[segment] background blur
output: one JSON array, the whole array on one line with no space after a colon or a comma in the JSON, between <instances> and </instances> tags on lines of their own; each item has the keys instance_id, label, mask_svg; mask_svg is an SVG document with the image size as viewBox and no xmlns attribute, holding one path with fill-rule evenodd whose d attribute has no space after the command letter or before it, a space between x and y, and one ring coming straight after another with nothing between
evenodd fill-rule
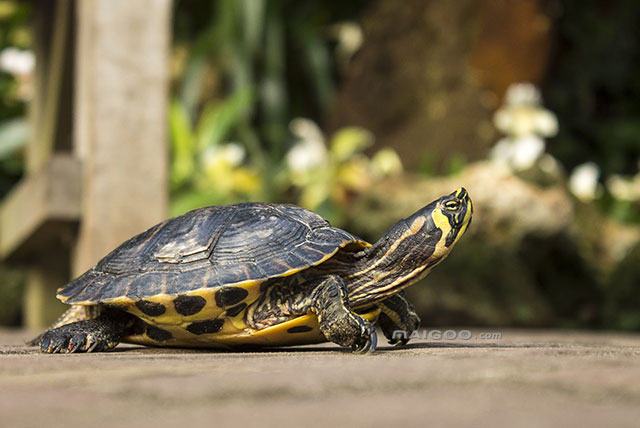
<instances>
[{"instance_id":1,"label":"background blur","mask_svg":"<svg viewBox=\"0 0 640 428\"><path fill-rule=\"evenodd\" d=\"M175 1L168 5L169 18L156 24L171 37L159 54L166 56L166 90L160 104L134 98L120 115L134 115L155 105L163 107L166 134L140 150L139 161L156 152L167 153L165 183L170 205L160 218L202 206L256 200L296 203L319 212L335 224L372 242L392 224L439 196L465 185L474 201L476 214L471 228L450 257L423 282L407 290L426 325L542 326L640 330L640 20L640 3L566 0L396 1L229 0ZM28 168L35 156L29 148L43 131L35 111L43 54L49 68L62 53L59 84L49 82L48 98L57 84L61 94L56 112L71 111L58 123L55 151L77 150L80 129L109 115L85 115L89 105L79 95L89 84L77 84L92 62L85 54L101 48L82 38L87 29L111 19L129 23L126 16L72 3L0 1L0 6L0 196L6 200L13 188L39 175ZM42 318L25 313L51 306L56 287L36 285L52 282L51 262L59 287L74 273L69 260L84 255L75 239L88 231L84 211L75 218L55 219L35 238L18 237L20 251L6 250L0 270L0 325L45 325L61 308ZM0 209L2 241L34 207L9 215L6 201ZM155 51L122 44L117 57L145 60ZM83 207L100 197L88 196L87 162L82 161ZM145 210L133 202L114 214L126 220ZM123 176L131 187L149 177L132 168ZM109 236L121 236L112 226L95 219L94 227ZM156 90L143 79L131 90L146 94ZM111 145L135 146L138 139L120 141L114 136ZM69 41L55 44L61 31ZM102 165L98 149L92 165ZM70 128L61 133L59 124L68 122Z\"/></svg>"}]
</instances>

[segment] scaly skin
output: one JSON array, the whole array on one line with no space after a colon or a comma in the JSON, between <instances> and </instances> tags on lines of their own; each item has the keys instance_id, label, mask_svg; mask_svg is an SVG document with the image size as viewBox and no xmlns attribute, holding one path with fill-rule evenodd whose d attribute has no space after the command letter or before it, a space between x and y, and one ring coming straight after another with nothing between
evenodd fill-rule
<instances>
[{"instance_id":1,"label":"scaly skin","mask_svg":"<svg viewBox=\"0 0 640 428\"><path fill-rule=\"evenodd\" d=\"M329 275L311 280L298 285L293 278L288 284L287 281L272 284L263 295L248 312L247 323L255 328L261 328L279 323L296 316L313 313L317 316L320 330L327 340L345 347L351 347L355 353L369 353L375 351L377 339L374 326L368 321L351 311L349 307L347 289L342 279L337 275Z\"/></svg>"},{"instance_id":2,"label":"scaly skin","mask_svg":"<svg viewBox=\"0 0 640 428\"><path fill-rule=\"evenodd\" d=\"M418 328L420 324L420 319L410 302L407 299L403 290L402 292L383 301L379 305L381 312L378 321L381 328L385 336L391 345L401 346L407 343L412 332ZM404 331L405 335L401 337L394 337L395 331Z\"/></svg>"},{"instance_id":3,"label":"scaly skin","mask_svg":"<svg viewBox=\"0 0 640 428\"><path fill-rule=\"evenodd\" d=\"M346 347L351 347L355 353L363 354L372 352L376 349L377 339L374 326L370 323L350 310L348 300L347 290L341 278L335 275L322 280L312 294L313 301L309 309L317 315L320 329L327 340Z\"/></svg>"}]
</instances>

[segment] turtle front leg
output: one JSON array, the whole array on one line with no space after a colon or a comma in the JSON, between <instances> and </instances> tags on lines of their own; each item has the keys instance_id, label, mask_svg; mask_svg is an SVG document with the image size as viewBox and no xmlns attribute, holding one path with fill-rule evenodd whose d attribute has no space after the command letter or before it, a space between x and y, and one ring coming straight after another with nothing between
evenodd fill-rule
<instances>
[{"instance_id":1,"label":"turtle front leg","mask_svg":"<svg viewBox=\"0 0 640 428\"><path fill-rule=\"evenodd\" d=\"M351 347L354 353L363 354L372 352L376 349L377 339L374 325L353 312L349 308L347 289L340 276L329 276L320 280L311 293L311 299L309 307L310 311L316 314L321 332L330 341L345 347Z\"/></svg>"},{"instance_id":2,"label":"turtle front leg","mask_svg":"<svg viewBox=\"0 0 640 428\"><path fill-rule=\"evenodd\" d=\"M381 328L385 336L391 345L401 346L407 344L411 335L420 325L420 319L410 302L407 299L403 291L379 303L381 311L378 321Z\"/></svg>"},{"instance_id":3,"label":"turtle front leg","mask_svg":"<svg viewBox=\"0 0 640 428\"><path fill-rule=\"evenodd\" d=\"M135 317L122 312L106 312L94 319L78 321L46 331L42 336L40 343L41 352L52 353L97 352L110 350L118 345L121 339L135 324Z\"/></svg>"},{"instance_id":4,"label":"turtle front leg","mask_svg":"<svg viewBox=\"0 0 640 428\"><path fill-rule=\"evenodd\" d=\"M262 296L248 312L247 322L254 328L259 329L287 321L297 316L309 314L315 314L318 320L319 328L325 339L345 347L351 347L355 353L369 353L375 350L377 339L374 326L368 321L351 311L349 305L346 286L340 277L336 275L330 275L299 283L296 279L290 277L267 288Z\"/></svg>"}]
</instances>

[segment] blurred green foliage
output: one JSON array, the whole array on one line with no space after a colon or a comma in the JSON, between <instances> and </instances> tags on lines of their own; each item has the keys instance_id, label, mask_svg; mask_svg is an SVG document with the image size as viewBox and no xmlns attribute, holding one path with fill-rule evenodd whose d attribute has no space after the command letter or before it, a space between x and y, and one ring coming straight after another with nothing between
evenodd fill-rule
<instances>
[{"instance_id":1,"label":"blurred green foliage","mask_svg":"<svg viewBox=\"0 0 640 428\"><path fill-rule=\"evenodd\" d=\"M6 194L21 177L23 170L23 155L22 151L28 138L28 131L25 117L26 103L19 93L20 83L16 77L0 69L0 197ZM30 12L31 4L27 2L7 1L0 1L0 53L9 47L24 49L28 48L31 41L28 23Z\"/></svg>"},{"instance_id":2,"label":"blurred green foliage","mask_svg":"<svg viewBox=\"0 0 640 428\"><path fill-rule=\"evenodd\" d=\"M21 82L13 75L0 69L0 198L4 197L19 180L23 173L23 151L28 138L28 125L25 117L27 105L20 93ZM0 53L7 48L27 49L31 43L28 23L31 4L27 2L5 1L0 1ZM22 317L21 313L24 279L24 275L19 272L0 263L0 302L2 302L2 311L0 311L0 325L19 325Z\"/></svg>"},{"instance_id":3,"label":"blurred green foliage","mask_svg":"<svg viewBox=\"0 0 640 428\"><path fill-rule=\"evenodd\" d=\"M344 225L344 211L349 208L349 204L353 196L365 192L379 179L402 171L402 164L396 152L389 148L381 149L370 158L362 152L373 143L373 135L368 131L358 127L347 127L340 129L327 141L319 128L313 121L298 118L291 122L291 131L299 139L286 156L286 166L278 175L279 181L297 190L297 204L318 212L336 225Z\"/></svg>"},{"instance_id":4,"label":"blurred green foliage","mask_svg":"<svg viewBox=\"0 0 640 428\"><path fill-rule=\"evenodd\" d=\"M303 180L287 167L285 156L297 140L288 127L293 118L306 117L320 123L332 103L337 70L335 42L327 31L331 25L356 16L366 2L344 3L333 1L319 3L311 1L222 0L198 3L178 1L175 10L174 30L175 36L173 98L169 114L172 154L172 214L207 204L220 204L243 200L290 200L316 209L329 200L330 191L319 189L316 183L328 177L315 175L316 180ZM356 137L332 145L331 152L343 150L350 152L340 158L340 153L331 158L340 163L365 147L349 147ZM334 138L343 136L350 131L345 130Z\"/></svg>"}]
</instances>

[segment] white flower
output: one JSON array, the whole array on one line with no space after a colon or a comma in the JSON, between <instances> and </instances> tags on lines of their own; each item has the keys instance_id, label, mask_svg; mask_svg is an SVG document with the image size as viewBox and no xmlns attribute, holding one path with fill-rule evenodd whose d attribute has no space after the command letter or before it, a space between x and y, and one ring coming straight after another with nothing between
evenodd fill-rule
<instances>
[{"instance_id":1,"label":"white flower","mask_svg":"<svg viewBox=\"0 0 640 428\"><path fill-rule=\"evenodd\" d=\"M511 139L507 138L501 138L491 150L489 155L490 159L497 163L508 165L510 164L511 154L513 145Z\"/></svg>"},{"instance_id":2,"label":"white flower","mask_svg":"<svg viewBox=\"0 0 640 428\"><path fill-rule=\"evenodd\" d=\"M289 169L295 172L305 172L327 162L328 156L323 134L319 128L313 121L302 118L298 118L291 121L290 125L290 129L293 134L301 140L286 154L286 161Z\"/></svg>"},{"instance_id":3,"label":"white flower","mask_svg":"<svg viewBox=\"0 0 640 428\"><path fill-rule=\"evenodd\" d=\"M204 153L202 157L202 161L206 167L209 167L219 165L221 162L227 165L236 166L240 165L243 161L246 155L245 150L243 147L236 143L227 143L225 144L209 147Z\"/></svg>"},{"instance_id":4,"label":"white flower","mask_svg":"<svg viewBox=\"0 0 640 428\"><path fill-rule=\"evenodd\" d=\"M556 135L558 131L558 124L557 117L553 113L548 110L544 109L540 109L535 116L535 128L541 136L548 137L552 137Z\"/></svg>"},{"instance_id":5,"label":"white flower","mask_svg":"<svg viewBox=\"0 0 640 428\"><path fill-rule=\"evenodd\" d=\"M353 21L346 21L340 23L334 24L330 29L333 36L337 41L336 51L342 60L347 61L359 50L363 43L364 39L364 35L362 29L358 23Z\"/></svg>"},{"instance_id":6,"label":"white flower","mask_svg":"<svg viewBox=\"0 0 640 428\"><path fill-rule=\"evenodd\" d=\"M490 158L496 162L509 166L514 170L525 170L531 168L544 155L546 146L543 137L550 137L555 135L558 130L557 118L553 113L542 106L542 98L539 91L532 83L519 83L510 85L505 95L505 104L494 113L493 121L496 128L507 136L499 141L490 152Z\"/></svg>"},{"instance_id":7,"label":"white flower","mask_svg":"<svg viewBox=\"0 0 640 428\"><path fill-rule=\"evenodd\" d=\"M622 177L618 175L613 175L607 179L606 186L614 197L619 200L626 201L633 201L640 200L640 174L630 178Z\"/></svg>"},{"instance_id":8,"label":"white flower","mask_svg":"<svg viewBox=\"0 0 640 428\"><path fill-rule=\"evenodd\" d=\"M587 162L576 167L571 174L569 181L569 189L576 197L586 202L596 198L598 191L598 178L600 174L598 166L592 162Z\"/></svg>"},{"instance_id":9,"label":"white flower","mask_svg":"<svg viewBox=\"0 0 640 428\"><path fill-rule=\"evenodd\" d=\"M526 83L519 83L511 84L508 88L505 95L505 104L514 106L517 105L525 105L540 106L542 101L540 92L533 84L524 82Z\"/></svg>"},{"instance_id":10,"label":"white flower","mask_svg":"<svg viewBox=\"0 0 640 428\"><path fill-rule=\"evenodd\" d=\"M545 148L545 142L539 137L535 135L528 135L515 138L503 138L494 146L490 154L491 159L499 163L508 165L515 170L525 170L532 167L539 158L544 154Z\"/></svg>"},{"instance_id":11,"label":"white flower","mask_svg":"<svg viewBox=\"0 0 640 428\"><path fill-rule=\"evenodd\" d=\"M530 135L526 136L523 136L515 140L514 145L512 164L517 170L524 170L532 167L539 158L544 154L545 148L545 142L539 137L535 135Z\"/></svg>"},{"instance_id":12,"label":"white flower","mask_svg":"<svg viewBox=\"0 0 640 428\"><path fill-rule=\"evenodd\" d=\"M0 52L0 69L14 75L23 76L31 74L35 65L35 57L32 51L25 50L21 50L14 47L8 47Z\"/></svg>"},{"instance_id":13,"label":"white flower","mask_svg":"<svg viewBox=\"0 0 640 428\"><path fill-rule=\"evenodd\" d=\"M537 135L545 137L552 137L557 133L558 127L557 119L555 115L541 105L541 96L538 90L534 85L526 83L515 84L510 86L505 96L505 104L497 110L494 116L494 124L498 130L509 136L521 137L522 136Z\"/></svg>"},{"instance_id":14,"label":"white flower","mask_svg":"<svg viewBox=\"0 0 640 428\"><path fill-rule=\"evenodd\" d=\"M303 118L295 118L290 122L289 127L292 134L301 140L306 141L313 141L314 144L319 143L324 144L324 137L320 129L315 122L309 119Z\"/></svg>"}]
</instances>

